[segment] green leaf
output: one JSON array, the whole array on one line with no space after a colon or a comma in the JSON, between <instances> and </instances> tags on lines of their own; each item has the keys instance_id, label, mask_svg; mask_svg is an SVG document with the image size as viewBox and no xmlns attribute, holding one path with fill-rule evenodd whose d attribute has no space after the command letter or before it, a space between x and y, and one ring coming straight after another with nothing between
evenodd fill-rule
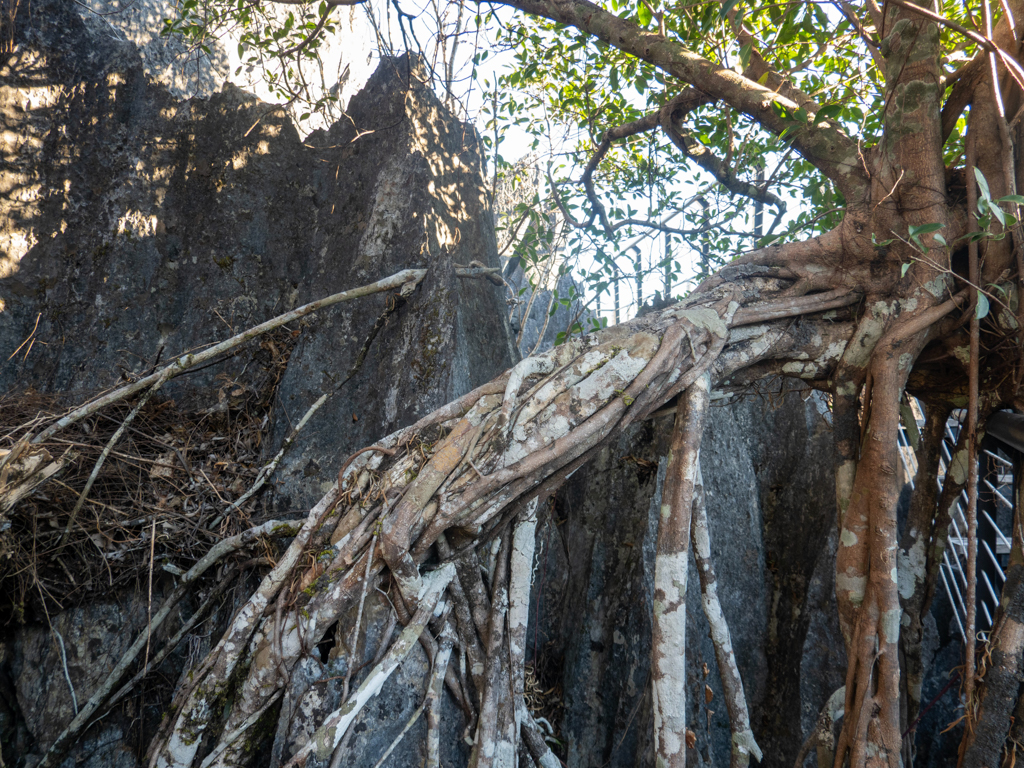
<instances>
[{"instance_id":1,"label":"green leaf","mask_svg":"<svg viewBox=\"0 0 1024 768\"><path fill-rule=\"evenodd\" d=\"M901 267L901 278L905 277L905 276L907 272L911 266L911 263L904 263Z\"/></svg>"},{"instance_id":2,"label":"green leaf","mask_svg":"<svg viewBox=\"0 0 1024 768\"><path fill-rule=\"evenodd\" d=\"M1024 205L1024 196L1015 194L1003 196L996 201L1002 203L1007 202L1019 204Z\"/></svg>"},{"instance_id":3,"label":"green leaf","mask_svg":"<svg viewBox=\"0 0 1024 768\"><path fill-rule=\"evenodd\" d=\"M940 234L935 234L933 237L934 240L942 246L946 246L947 243L944 237Z\"/></svg>"},{"instance_id":4,"label":"green leaf","mask_svg":"<svg viewBox=\"0 0 1024 768\"><path fill-rule=\"evenodd\" d=\"M944 225L940 223L931 223L917 226L910 225L909 230L909 234L911 238L943 229Z\"/></svg>"},{"instance_id":5,"label":"green leaf","mask_svg":"<svg viewBox=\"0 0 1024 768\"><path fill-rule=\"evenodd\" d=\"M641 1L638 8L638 18L640 25L645 27L649 25L653 17L653 15L647 4Z\"/></svg>"},{"instance_id":6,"label":"green leaf","mask_svg":"<svg viewBox=\"0 0 1024 768\"><path fill-rule=\"evenodd\" d=\"M989 313L990 307L989 301L986 295L979 292L977 301L975 314L977 319L983 319Z\"/></svg>"},{"instance_id":7,"label":"green leaf","mask_svg":"<svg viewBox=\"0 0 1024 768\"><path fill-rule=\"evenodd\" d=\"M814 124L816 125L826 119L835 119L843 112L843 106L839 104L830 104L819 109L814 118Z\"/></svg>"},{"instance_id":8,"label":"green leaf","mask_svg":"<svg viewBox=\"0 0 1024 768\"><path fill-rule=\"evenodd\" d=\"M741 47L739 55L742 69L745 70L748 68L752 50L752 43L747 43Z\"/></svg>"},{"instance_id":9,"label":"green leaf","mask_svg":"<svg viewBox=\"0 0 1024 768\"><path fill-rule=\"evenodd\" d=\"M725 19L729 13L735 6L739 0L726 0L722 5L719 14L719 19Z\"/></svg>"},{"instance_id":10,"label":"green leaf","mask_svg":"<svg viewBox=\"0 0 1024 768\"><path fill-rule=\"evenodd\" d=\"M991 201L991 195L988 183L984 175L976 166L973 170L983 199L987 201Z\"/></svg>"},{"instance_id":11,"label":"green leaf","mask_svg":"<svg viewBox=\"0 0 1024 768\"><path fill-rule=\"evenodd\" d=\"M993 215L999 220L1000 224L1004 227L1006 226L1006 218L1005 214L1000 207L996 204L992 204L990 208Z\"/></svg>"}]
</instances>

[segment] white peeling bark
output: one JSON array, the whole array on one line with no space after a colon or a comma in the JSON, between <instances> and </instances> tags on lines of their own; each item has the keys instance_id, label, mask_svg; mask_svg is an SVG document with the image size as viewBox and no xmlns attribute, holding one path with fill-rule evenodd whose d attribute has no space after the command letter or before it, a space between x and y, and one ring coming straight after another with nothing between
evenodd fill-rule
<instances>
[{"instance_id":1,"label":"white peeling bark","mask_svg":"<svg viewBox=\"0 0 1024 768\"><path fill-rule=\"evenodd\" d=\"M680 399L676 417L666 477L663 487L659 530L656 550L652 639L652 676L655 756L658 768L686 768L685 658L686 598L691 513L694 489L698 468L699 446L710 395L710 377L705 373L696 380Z\"/></svg>"},{"instance_id":2,"label":"white peeling bark","mask_svg":"<svg viewBox=\"0 0 1024 768\"><path fill-rule=\"evenodd\" d=\"M518 751L514 707L511 697L510 660L506 642L505 624L508 612L509 567L510 548L507 532L497 556L494 574L487 646L487 665L485 687L481 695L481 703L473 750L469 762L469 768L515 768Z\"/></svg>"},{"instance_id":3,"label":"white peeling bark","mask_svg":"<svg viewBox=\"0 0 1024 768\"><path fill-rule=\"evenodd\" d=\"M716 657L721 676L732 733L731 768L746 768L752 755L760 762L762 754L751 729L743 685L732 646L730 633L717 592L717 580L711 559L709 526L706 509L702 475L698 461L696 472L693 507L692 534L694 552L701 588L703 609L709 624Z\"/></svg>"},{"instance_id":4,"label":"white peeling bark","mask_svg":"<svg viewBox=\"0 0 1024 768\"><path fill-rule=\"evenodd\" d=\"M446 621L443 626L424 704L427 715L428 730L425 768L440 768L440 704L445 675L456 639L455 633L450 622Z\"/></svg>"},{"instance_id":5,"label":"white peeling bark","mask_svg":"<svg viewBox=\"0 0 1024 768\"><path fill-rule=\"evenodd\" d=\"M510 570L509 605L508 623L509 627L509 650L511 667L513 695L517 704L525 695L525 646L528 624L533 572L538 500L534 499L528 503L516 522L513 537ZM518 733L521 727L521 711L517 705L515 713L515 726Z\"/></svg>"}]
</instances>

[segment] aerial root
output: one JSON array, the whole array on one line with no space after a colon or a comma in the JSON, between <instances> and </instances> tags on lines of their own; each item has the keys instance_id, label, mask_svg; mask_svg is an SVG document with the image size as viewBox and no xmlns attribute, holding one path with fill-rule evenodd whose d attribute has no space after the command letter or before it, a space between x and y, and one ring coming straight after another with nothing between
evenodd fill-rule
<instances>
[{"instance_id":1,"label":"aerial root","mask_svg":"<svg viewBox=\"0 0 1024 768\"><path fill-rule=\"evenodd\" d=\"M662 490L661 512L656 547L654 600L660 609L655 611L652 629L652 688L655 725L654 746L656 759L669 768L684 768L686 762L685 651L686 610L686 591L691 518L700 445L709 402L710 377L704 373L680 398L672 437L669 462Z\"/></svg>"},{"instance_id":2,"label":"aerial root","mask_svg":"<svg viewBox=\"0 0 1024 768\"><path fill-rule=\"evenodd\" d=\"M493 765L511 765L515 757L514 713L509 699L510 681L509 658L503 650L507 641L505 633L505 620L508 608L510 537L507 533L502 536L492 579L491 604L486 645L487 656L485 678L474 744L468 768L489 768Z\"/></svg>"},{"instance_id":3,"label":"aerial root","mask_svg":"<svg viewBox=\"0 0 1024 768\"><path fill-rule=\"evenodd\" d=\"M695 560L700 583L704 612L711 630L711 636L724 692L732 736L730 768L746 768L752 755L760 762L763 756L751 729L742 679L740 675L731 643L730 631L718 596L717 581L711 557L710 537L702 475L698 459L695 479L691 533Z\"/></svg>"},{"instance_id":4,"label":"aerial root","mask_svg":"<svg viewBox=\"0 0 1024 768\"><path fill-rule=\"evenodd\" d=\"M202 734L210 724L217 709L216 704L247 650L250 642L271 602L293 577L294 568L301 560L320 522L330 509L334 494L330 493L312 508L296 533L293 529L299 521L279 525L294 533L294 538L275 566L263 579L257 589L237 612L216 646L207 657L201 668L194 673L191 685L179 691L160 730L152 742L148 759L151 765L189 765L196 754ZM238 720L248 720L248 713ZM262 703L253 709L263 710Z\"/></svg>"},{"instance_id":5,"label":"aerial root","mask_svg":"<svg viewBox=\"0 0 1024 768\"><path fill-rule=\"evenodd\" d=\"M543 733L526 706L525 701L516 704L522 714L521 729L521 735L529 753L539 768L562 768L562 763L553 753L545 740Z\"/></svg>"},{"instance_id":6,"label":"aerial root","mask_svg":"<svg viewBox=\"0 0 1024 768\"><path fill-rule=\"evenodd\" d=\"M440 718L440 702L442 690L442 682L449 668L449 662L456 640L455 634L450 623L446 620L443 624L438 644L438 649L434 659L434 664L424 704L426 710L428 730L427 735L426 768L440 768L440 742L439 738Z\"/></svg>"},{"instance_id":7,"label":"aerial root","mask_svg":"<svg viewBox=\"0 0 1024 768\"><path fill-rule=\"evenodd\" d=\"M310 754L334 755L355 715L409 650L409 638L424 645L434 662L429 691L446 682L471 723L478 704L473 765L490 765L498 752L515 756L520 738L541 765L551 757L523 700L526 634L538 497L544 497L597 450L608 436L685 390L674 448L671 476L664 494L675 515L687 518L685 530L665 523L659 537L659 567L687 553L697 454L710 381L738 312L737 291L731 286L678 307L681 311L646 318L600 345L586 339L569 342L461 398L457 402L353 455L339 471L339 487L326 495L292 531L296 538L232 621L215 648L179 691L149 754L154 765L183 766L196 763L224 709L224 691L235 692L222 734L206 764L230 764L240 752L243 735L280 696L296 696L289 681L303 656L342 615L356 617L354 628L346 623L339 635L354 649L364 628L364 605L369 588L389 571L396 614L408 624L395 642L381 644L382 658L301 751L290 757L292 764ZM480 575L478 546L497 533L501 541L489 590ZM445 588L450 596L451 616L437 623L429 615ZM442 561L440 570L421 572L434 543ZM682 708L679 693L656 696L656 706ZM745 743L744 717L736 717L737 743L753 752L757 744ZM686 739L673 721L672 736ZM777 311L779 307L762 305L758 311ZM457 646L459 664L449 663Z\"/></svg>"},{"instance_id":8,"label":"aerial root","mask_svg":"<svg viewBox=\"0 0 1024 768\"><path fill-rule=\"evenodd\" d=\"M846 687L842 686L833 693L823 706L816 721L815 728L803 743L794 763L794 768L802 768L803 764L811 749L816 749L817 759L817 765L826 768L833 765L833 754L835 746L834 723L839 717L843 716L846 697Z\"/></svg>"},{"instance_id":9,"label":"aerial root","mask_svg":"<svg viewBox=\"0 0 1024 768\"><path fill-rule=\"evenodd\" d=\"M479 570L475 549L455 560L456 576L449 585L449 589L457 622L459 642L468 663L469 671L475 687L478 692L483 690L483 674L485 667L485 656L481 641L486 639L487 616L490 609ZM443 534L437 541L438 552L445 561L451 559L453 553ZM474 598L472 607L463 584L463 580L470 584ZM474 620L475 615L479 617L478 621Z\"/></svg>"},{"instance_id":10,"label":"aerial root","mask_svg":"<svg viewBox=\"0 0 1024 768\"><path fill-rule=\"evenodd\" d=\"M463 688L455 670L448 666L446 670L444 680L449 690L459 707L468 714L472 712L472 706L467 692ZM400 622L407 626L412 619L399 592L391 603ZM419 641L429 659L433 659L436 655L438 646L431 632L424 632L419 636ZM443 626L451 621L450 615L446 612L443 623L435 619L430 622L438 627L438 635Z\"/></svg>"},{"instance_id":11,"label":"aerial root","mask_svg":"<svg viewBox=\"0 0 1024 768\"><path fill-rule=\"evenodd\" d=\"M841 766L848 757L851 768L863 768L866 759L865 750L872 705L878 641L875 631L877 619L877 605L870 591L860 609L863 613L856 625L854 640L851 649L855 657L848 665L844 707L845 719L836 751L836 760Z\"/></svg>"},{"instance_id":12,"label":"aerial root","mask_svg":"<svg viewBox=\"0 0 1024 768\"><path fill-rule=\"evenodd\" d=\"M373 534L366 558L366 565L355 624L348 642L350 653L354 655L357 649L363 611L371 579L371 568L377 543L378 536ZM342 689L342 701L346 700L348 696L353 664L348 663Z\"/></svg>"},{"instance_id":13,"label":"aerial root","mask_svg":"<svg viewBox=\"0 0 1024 768\"><path fill-rule=\"evenodd\" d=\"M348 700L328 716L304 747L300 748L286 764L285 768L291 768L302 764L311 753L319 760L324 761L330 758L351 724L368 701L380 691L386 681L419 640L424 631L438 601L455 573L453 566L447 565L423 577L423 590L417 597L417 609L415 614L380 662L374 667Z\"/></svg>"},{"instance_id":14,"label":"aerial root","mask_svg":"<svg viewBox=\"0 0 1024 768\"><path fill-rule=\"evenodd\" d=\"M438 709L444 680L455 641L455 636L448 621L443 621L440 640L432 664L424 700L411 716L402 730L395 738L373 768L380 768L421 716L426 712L428 725L426 768L439 768L439 714ZM344 742L335 751L330 768L340 768L344 759Z\"/></svg>"}]
</instances>

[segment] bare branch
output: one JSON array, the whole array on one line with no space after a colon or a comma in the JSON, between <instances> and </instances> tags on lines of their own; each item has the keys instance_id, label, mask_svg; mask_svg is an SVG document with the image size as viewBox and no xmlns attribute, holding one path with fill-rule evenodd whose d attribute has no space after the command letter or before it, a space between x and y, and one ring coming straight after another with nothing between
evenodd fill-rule
<instances>
[{"instance_id":1,"label":"bare branch","mask_svg":"<svg viewBox=\"0 0 1024 768\"><path fill-rule=\"evenodd\" d=\"M724 162L716 156L687 130L677 126L677 111L673 102L669 102L661 111L660 118L662 128L676 146L688 157L709 173L720 183L733 193L739 194L754 200L772 205L781 212L786 210L785 202L766 189L734 177L732 169Z\"/></svg>"},{"instance_id":2,"label":"bare branch","mask_svg":"<svg viewBox=\"0 0 1024 768\"><path fill-rule=\"evenodd\" d=\"M581 176L581 180L592 208L588 224L597 216L607 234L611 234L618 226L613 227L608 220L604 206L597 197L593 182L593 175L610 148L613 141L656 129L661 123L661 110L652 112L638 120L617 126L606 131L597 149L594 153ZM688 88L668 101L676 110L688 112L703 104L710 103L714 99L694 88Z\"/></svg>"}]
</instances>

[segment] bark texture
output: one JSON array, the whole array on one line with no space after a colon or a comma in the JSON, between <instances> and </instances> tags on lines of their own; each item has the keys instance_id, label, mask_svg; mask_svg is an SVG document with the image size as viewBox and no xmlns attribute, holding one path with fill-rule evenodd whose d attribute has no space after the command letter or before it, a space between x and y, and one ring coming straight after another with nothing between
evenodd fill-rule
<instances>
[{"instance_id":1,"label":"bark texture","mask_svg":"<svg viewBox=\"0 0 1024 768\"><path fill-rule=\"evenodd\" d=\"M929 687L923 654L900 659L900 641L923 638L949 503L964 481L950 471L941 494L921 496L901 537L897 507L901 480L896 449L904 388L926 398L928 409L963 405L965 372L988 383L972 414L1017 401L1016 380L994 354L981 364L976 317L969 348L959 327L971 299L940 240L880 252L873 237L938 224L952 243L970 226L962 203L946 186L937 26L919 11L892 2L877 14L889 28L883 55L887 99L882 142L866 152L833 121L815 121L793 134L793 146L847 198L843 223L817 239L753 251L714 275L682 302L517 362L500 292L488 282L459 278L459 263L498 266L472 131L448 118L407 61L388 60L351 107L352 119L302 144L256 102L231 89L206 102L179 103L147 82L130 48L105 59L67 1L50 0L21 32L20 48L4 69L6 255L0 344L19 350L0 370L3 386L62 391L145 375L165 353L211 341L210 325L247 326L309 298L415 266L429 270L417 295L380 298L373 311L326 314L296 331L277 392L267 455L289 440L296 415L338 390L286 460L268 505L298 515L302 528L199 643L186 675L176 658L174 696L159 714L140 701L138 754L154 767L245 766L269 753L272 764L393 762L444 761L505 767L528 753L543 766L554 760L542 734L562 742L569 764L743 764L760 749L770 765L790 764L825 706L844 699L836 764L898 767L908 750L902 735ZM835 455L819 446L820 400L799 408L784 451L761 433L756 484L703 473L707 513L696 529L705 596L702 612L687 552L699 476L711 394L744 392L780 377L799 378L833 394ZM509 4L573 26L650 62L778 133L804 97L766 71L754 82L583 0L532 0ZM990 680L982 680L964 746L992 760L1008 721L1021 644L1019 596L1010 592ZM582 514L572 511L572 478L590 462L606 468L623 460L650 501L623 504L632 517L611 516L582 489ZM232 390L258 369L239 356L163 393L184 399L218 386L228 417ZM996 136L977 79L973 84L967 165L990 168ZM564 553L550 580L577 609L560 615L563 650L541 643L545 570ZM1014 253L1004 244L987 249L982 273L972 249L970 282L1007 280ZM664 463L635 441L652 423L675 415ZM79 694L58 622L51 631L73 711ZM985 321L986 333L1019 334L1015 317L1001 312ZM541 510L539 570L528 538L533 510ZM603 554L624 587L614 589L590 562ZM551 527L570 526L575 513L591 550ZM833 563L836 623L830 626L813 608L828 607ZM630 538L611 550L595 520ZM437 705L442 677L460 714ZM618 629L625 589L650 620L626 610ZM687 624L707 611L711 641ZM821 762L831 755L831 732L815 738ZM47 750L63 721L27 748ZM629 676L608 671L619 645ZM722 514L719 495L750 516ZM42 764L58 765L65 756L60 742ZM816 483L791 482L807 464ZM97 725L109 745L115 718ZM845 690L834 669L846 652ZM1004 282L999 294L1016 301L1016 285ZM737 503L760 489L759 506ZM534 606L531 650L526 605ZM629 455L609 452L633 440Z\"/></svg>"}]
</instances>

